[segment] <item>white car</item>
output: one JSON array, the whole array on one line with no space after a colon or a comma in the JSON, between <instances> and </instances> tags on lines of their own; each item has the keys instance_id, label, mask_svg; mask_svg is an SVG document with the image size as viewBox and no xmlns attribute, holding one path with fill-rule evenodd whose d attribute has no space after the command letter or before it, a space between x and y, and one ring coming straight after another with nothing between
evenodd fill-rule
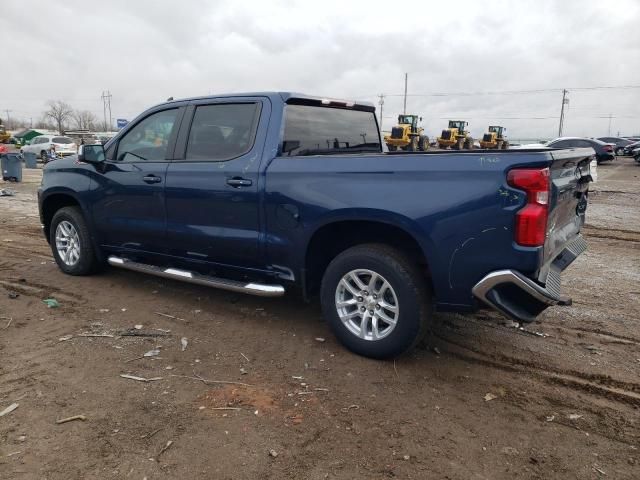
<instances>
[{"instance_id":1,"label":"white car","mask_svg":"<svg viewBox=\"0 0 640 480\"><path fill-rule=\"evenodd\" d=\"M41 136L34 137L28 145L24 145L21 149L21 153L28 152L34 153L41 158L45 164L48 160L48 152L52 144L55 145L56 153L60 156L77 155L78 147L71 138L65 136L53 135L39 135Z\"/></svg>"}]
</instances>

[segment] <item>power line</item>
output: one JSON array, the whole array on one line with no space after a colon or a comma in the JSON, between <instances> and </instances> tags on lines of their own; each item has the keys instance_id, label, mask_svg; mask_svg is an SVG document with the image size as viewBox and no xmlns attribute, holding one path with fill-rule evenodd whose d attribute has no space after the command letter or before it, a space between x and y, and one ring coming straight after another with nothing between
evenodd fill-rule
<instances>
[{"instance_id":1,"label":"power line","mask_svg":"<svg viewBox=\"0 0 640 480\"><path fill-rule=\"evenodd\" d=\"M517 90L492 91L466 92L439 92L416 94L408 94L407 97L438 97L461 96L503 95L531 94L546 93L558 93L567 90L586 91L608 89L606 90L621 89L640 89L640 85L615 85L613 86L601 86L579 87L553 88L539 89ZM390 97L404 97L404 93L385 94ZM371 98L376 95L357 97L358 98Z\"/></svg>"}]
</instances>

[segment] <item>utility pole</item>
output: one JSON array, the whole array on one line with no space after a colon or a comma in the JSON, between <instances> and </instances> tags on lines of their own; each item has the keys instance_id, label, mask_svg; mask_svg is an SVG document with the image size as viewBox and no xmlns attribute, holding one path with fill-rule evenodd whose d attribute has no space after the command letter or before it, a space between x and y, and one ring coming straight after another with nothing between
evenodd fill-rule
<instances>
[{"instance_id":1,"label":"utility pole","mask_svg":"<svg viewBox=\"0 0 640 480\"><path fill-rule=\"evenodd\" d=\"M407 115L406 114L407 93L408 77L408 73L405 73L405 77L404 96L404 101L403 114Z\"/></svg>"},{"instance_id":2,"label":"utility pole","mask_svg":"<svg viewBox=\"0 0 640 480\"><path fill-rule=\"evenodd\" d=\"M564 115L565 105L569 104L569 100L566 96L568 92L566 89L563 89L563 93L561 111L559 124L558 137L562 137L564 119Z\"/></svg>"},{"instance_id":3,"label":"utility pole","mask_svg":"<svg viewBox=\"0 0 640 480\"><path fill-rule=\"evenodd\" d=\"M611 125L612 115L610 112L609 117L608 134L610 137L611 135Z\"/></svg>"},{"instance_id":4,"label":"utility pole","mask_svg":"<svg viewBox=\"0 0 640 480\"><path fill-rule=\"evenodd\" d=\"M7 128L10 128L10 112L12 112L12 110L6 109L5 112L6 112L7 122Z\"/></svg>"},{"instance_id":5,"label":"utility pole","mask_svg":"<svg viewBox=\"0 0 640 480\"><path fill-rule=\"evenodd\" d=\"M380 115L380 120L379 125L380 131L383 131L383 125L382 127L383 121L383 111L384 99L385 95L384 94L380 94L378 95L379 99Z\"/></svg>"},{"instance_id":6,"label":"utility pole","mask_svg":"<svg viewBox=\"0 0 640 480\"><path fill-rule=\"evenodd\" d=\"M112 124L111 101L112 96L109 91L103 91L101 97L103 101L103 114L105 129L106 127L111 132ZM109 112L109 124L107 124L107 108Z\"/></svg>"}]
</instances>

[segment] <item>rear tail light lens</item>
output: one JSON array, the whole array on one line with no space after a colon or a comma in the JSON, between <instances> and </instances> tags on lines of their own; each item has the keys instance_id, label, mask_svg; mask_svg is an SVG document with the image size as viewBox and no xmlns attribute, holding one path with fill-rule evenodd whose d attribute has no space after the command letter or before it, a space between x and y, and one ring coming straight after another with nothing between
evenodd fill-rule
<instances>
[{"instance_id":1,"label":"rear tail light lens","mask_svg":"<svg viewBox=\"0 0 640 480\"><path fill-rule=\"evenodd\" d=\"M525 191L527 195L527 204L516 213L515 224L515 242L523 246L543 246L546 237L550 183L550 172L548 168L542 169L516 169L509 171L507 178L508 184L515 188Z\"/></svg>"}]
</instances>

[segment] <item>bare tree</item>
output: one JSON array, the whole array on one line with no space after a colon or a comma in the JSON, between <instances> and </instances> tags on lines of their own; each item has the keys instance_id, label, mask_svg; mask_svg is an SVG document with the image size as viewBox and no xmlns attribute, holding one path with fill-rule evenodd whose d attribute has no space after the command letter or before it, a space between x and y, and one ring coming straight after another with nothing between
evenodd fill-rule
<instances>
[{"instance_id":1,"label":"bare tree","mask_svg":"<svg viewBox=\"0 0 640 480\"><path fill-rule=\"evenodd\" d=\"M75 110L72 115L75 122L76 126L79 130L95 130L97 122L97 117L91 111L85 110Z\"/></svg>"},{"instance_id":2,"label":"bare tree","mask_svg":"<svg viewBox=\"0 0 640 480\"><path fill-rule=\"evenodd\" d=\"M73 109L70 105L65 102L59 100L57 101L49 101L48 104L49 110L45 111L44 115L52 120L57 126L60 135L64 135L64 128L68 121L73 115Z\"/></svg>"}]
</instances>

